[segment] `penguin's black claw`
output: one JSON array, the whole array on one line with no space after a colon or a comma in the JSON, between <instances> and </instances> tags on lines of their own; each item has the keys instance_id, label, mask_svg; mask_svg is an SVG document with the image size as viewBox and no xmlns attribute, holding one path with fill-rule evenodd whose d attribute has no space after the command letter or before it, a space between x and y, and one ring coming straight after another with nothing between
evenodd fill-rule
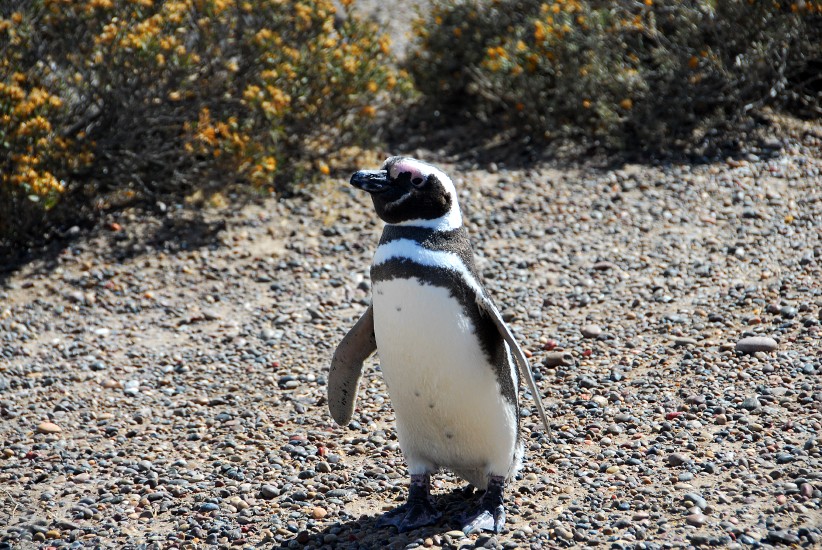
<instances>
[{"instance_id":1,"label":"penguin's black claw","mask_svg":"<svg viewBox=\"0 0 822 550\"><path fill-rule=\"evenodd\" d=\"M401 533L436 523L440 519L442 514L435 508L430 497L430 477L427 473L420 475L412 475L408 501L404 504L382 515L376 522L376 526L380 528L390 526L394 526Z\"/></svg>"},{"instance_id":2,"label":"penguin's black claw","mask_svg":"<svg viewBox=\"0 0 822 550\"><path fill-rule=\"evenodd\" d=\"M442 514L433 505L428 499L422 502L406 503L384 514L377 520L376 524L379 528L391 526L395 527L399 533L403 533L438 522Z\"/></svg>"},{"instance_id":3,"label":"penguin's black claw","mask_svg":"<svg viewBox=\"0 0 822 550\"><path fill-rule=\"evenodd\" d=\"M488 487L481 499L479 509L472 515L468 516L462 529L463 533L468 534L484 531L490 531L494 533L500 533L505 523L506 516L503 503L503 495L505 480L503 476L489 476L489 482Z\"/></svg>"},{"instance_id":4,"label":"penguin's black claw","mask_svg":"<svg viewBox=\"0 0 822 550\"><path fill-rule=\"evenodd\" d=\"M492 510L488 510L482 509L473 516L467 520L462 530L464 534L469 535L473 533L478 533L484 531L489 531L497 534L501 532L505 522L506 516L503 505L499 505Z\"/></svg>"}]
</instances>

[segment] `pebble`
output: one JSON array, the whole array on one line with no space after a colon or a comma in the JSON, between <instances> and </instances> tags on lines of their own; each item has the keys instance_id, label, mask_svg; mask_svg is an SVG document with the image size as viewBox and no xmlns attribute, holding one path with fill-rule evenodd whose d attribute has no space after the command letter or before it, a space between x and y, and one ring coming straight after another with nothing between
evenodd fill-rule
<instances>
[{"instance_id":1,"label":"pebble","mask_svg":"<svg viewBox=\"0 0 822 550\"><path fill-rule=\"evenodd\" d=\"M589 324L582 327L580 331L582 335L586 338L596 338L602 334L603 330L599 325L593 324Z\"/></svg>"},{"instance_id":2,"label":"pebble","mask_svg":"<svg viewBox=\"0 0 822 550\"><path fill-rule=\"evenodd\" d=\"M706 524L710 520L707 516L701 513L693 513L685 516L685 521L690 525L697 527L701 527Z\"/></svg>"},{"instance_id":3,"label":"pebble","mask_svg":"<svg viewBox=\"0 0 822 550\"><path fill-rule=\"evenodd\" d=\"M800 540L798 536L785 530L769 530L767 534L767 539L769 543L784 545L796 545L800 543Z\"/></svg>"},{"instance_id":4,"label":"pebble","mask_svg":"<svg viewBox=\"0 0 822 550\"><path fill-rule=\"evenodd\" d=\"M275 497L280 496L280 490L273 485L266 484L260 487L260 496L266 500L270 500Z\"/></svg>"},{"instance_id":5,"label":"pebble","mask_svg":"<svg viewBox=\"0 0 822 550\"><path fill-rule=\"evenodd\" d=\"M752 354L758 352L770 352L775 351L778 347L778 343L773 338L767 337L749 337L739 340L736 344L736 350L742 353Z\"/></svg>"},{"instance_id":6,"label":"pebble","mask_svg":"<svg viewBox=\"0 0 822 550\"><path fill-rule=\"evenodd\" d=\"M683 453L676 452L668 455L667 458L667 462L672 466L679 466L691 462L691 458L687 455Z\"/></svg>"},{"instance_id":7,"label":"pebble","mask_svg":"<svg viewBox=\"0 0 822 550\"><path fill-rule=\"evenodd\" d=\"M695 506L703 510L707 509L708 504L706 500L702 496L697 493L690 492L683 495L683 500L687 502L691 502Z\"/></svg>"},{"instance_id":8,"label":"pebble","mask_svg":"<svg viewBox=\"0 0 822 550\"><path fill-rule=\"evenodd\" d=\"M685 337L673 337L673 341L675 345L680 347L691 346L697 346L699 342L695 338Z\"/></svg>"},{"instance_id":9,"label":"pebble","mask_svg":"<svg viewBox=\"0 0 822 550\"><path fill-rule=\"evenodd\" d=\"M752 396L744 399L740 405L741 408L746 410L753 411L761 408L761 404L759 400L756 396Z\"/></svg>"},{"instance_id":10,"label":"pebble","mask_svg":"<svg viewBox=\"0 0 822 550\"><path fill-rule=\"evenodd\" d=\"M546 354L542 364L547 367L566 366L570 366L574 365L573 355L569 352L565 351L553 351Z\"/></svg>"},{"instance_id":11,"label":"pebble","mask_svg":"<svg viewBox=\"0 0 822 550\"><path fill-rule=\"evenodd\" d=\"M41 422L37 427L37 432L44 434L54 434L62 432L62 428L56 424L51 422Z\"/></svg>"}]
</instances>

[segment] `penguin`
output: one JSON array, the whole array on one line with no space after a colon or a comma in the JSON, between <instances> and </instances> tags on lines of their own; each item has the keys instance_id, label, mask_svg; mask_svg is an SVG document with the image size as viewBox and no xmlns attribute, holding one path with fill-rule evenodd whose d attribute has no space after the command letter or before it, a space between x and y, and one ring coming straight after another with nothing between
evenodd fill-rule
<instances>
[{"instance_id":1,"label":"penguin","mask_svg":"<svg viewBox=\"0 0 822 550\"><path fill-rule=\"evenodd\" d=\"M520 436L519 391L520 376L526 380L547 433L549 426L528 361L479 278L452 179L437 168L414 158L398 156L387 159L379 170L361 170L352 175L350 184L370 194L376 214L386 223L371 265L372 303L335 349L328 378L328 403L331 415L339 425L347 425L352 418L363 361L376 351L396 417L397 437L411 476L407 502L377 519L378 527L393 526L401 533L438 522L441 517L430 496L431 475L446 468L483 492L477 507L462 518L465 534L483 531L500 532L505 522L504 490L521 465L523 447Z\"/></svg>"}]
</instances>

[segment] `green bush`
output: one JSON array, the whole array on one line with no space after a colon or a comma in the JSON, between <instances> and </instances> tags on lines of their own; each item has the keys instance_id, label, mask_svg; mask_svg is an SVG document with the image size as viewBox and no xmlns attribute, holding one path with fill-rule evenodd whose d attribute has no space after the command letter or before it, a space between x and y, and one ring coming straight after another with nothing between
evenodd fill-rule
<instances>
[{"instance_id":1,"label":"green bush","mask_svg":"<svg viewBox=\"0 0 822 550\"><path fill-rule=\"evenodd\" d=\"M410 57L409 68L430 109L466 114L542 139L573 137L619 149L669 150L702 144L706 136L736 127L754 109L790 97L791 73L800 74L822 59L820 28L822 8L821 2L804 2L782 6L774 2L733 0L718 2L703 0L678 1L610 2L590 0L500 0L496 1L460 0L440 3L417 24L416 48ZM811 104L819 99L818 89L793 90Z\"/></svg>"},{"instance_id":2,"label":"green bush","mask_svg":"<svg viewBox=\"0 0 822 550\"><path fill-rule=\"evenodd\" d=\"M46 231L49 223L72 220L80 211L93 212L135 201L153 201L168 194L179 196L241 182L265 190L287 191L315 174L328 173L329 157L344 146L370 144L380 110L408 88L391 61L388 40L373 23L363 21L330 0L279 1L275 0L8 0L0 4L0 164L0 246L11 247Z\"/></svg>"}]
</instances>

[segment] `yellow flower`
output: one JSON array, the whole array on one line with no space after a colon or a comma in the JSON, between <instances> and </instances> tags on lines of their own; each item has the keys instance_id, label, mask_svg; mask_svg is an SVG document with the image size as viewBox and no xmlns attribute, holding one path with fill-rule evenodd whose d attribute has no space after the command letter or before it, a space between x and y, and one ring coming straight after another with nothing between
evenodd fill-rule
<instances>
[{"instance_id":1,"label":"yellow flower","mask_svg":"<svg viewBox=\"0 0 822 550\"><path fill-rule=\"evenodd\" d=\"M262 166L266 171L270 172L274 172L277 167L277 162L275 158L271 156L262 158Z\"/></svg>"}]
</instances>

